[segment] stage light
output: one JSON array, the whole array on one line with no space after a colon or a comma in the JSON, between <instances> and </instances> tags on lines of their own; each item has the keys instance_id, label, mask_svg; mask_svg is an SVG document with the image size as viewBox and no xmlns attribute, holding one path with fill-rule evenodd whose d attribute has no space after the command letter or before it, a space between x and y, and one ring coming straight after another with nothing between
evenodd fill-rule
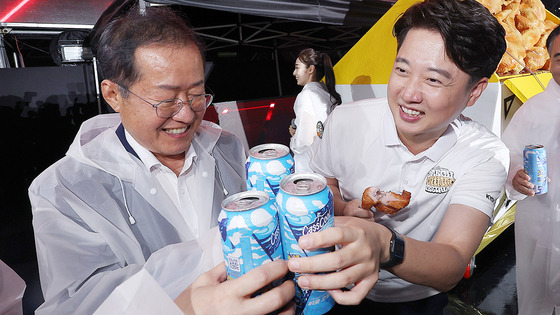
<instances>
[{"instance_id":1,"label":"stage light","mask_svg":"<svg viewBox=\"0 0 560 315\"><path fill-rule=\"evenodd\" d=\"M83 40L60 40L59 43L59 49L62 59L62 63L69 63L91 61L93 58L93 54L90 47L83 47Z\"/></svg>"}]
</instances>

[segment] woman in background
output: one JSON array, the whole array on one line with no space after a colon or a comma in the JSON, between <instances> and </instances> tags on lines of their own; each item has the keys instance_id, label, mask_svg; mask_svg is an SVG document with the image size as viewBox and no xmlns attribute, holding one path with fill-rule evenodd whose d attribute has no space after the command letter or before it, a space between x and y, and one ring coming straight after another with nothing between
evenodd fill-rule
<instances>
[{"instance_id":1,"label":"woman in background","mask_svg":"<svg viewBox=\"0 0 560 315\"><path fill-rule=\"evenodd\" d=\"M308 48L301 51L296 60L293 74L295 77L299 86L303 86L302 91L298 95L294 104L294 111L296 116L289 128L292 137L290 141L290 148L293 152L295 164L295 173L308 172L313 172L309 166L309 157L307 151L313 142L316 136L322 137L323 128L323 124L328 115L336 105L341 104L341 96L335 89L335 78L332 64L329 56L325 53L319 52L311 48ZM325 82L319 82L324 76Z\"/></svg>"}]
</instances>

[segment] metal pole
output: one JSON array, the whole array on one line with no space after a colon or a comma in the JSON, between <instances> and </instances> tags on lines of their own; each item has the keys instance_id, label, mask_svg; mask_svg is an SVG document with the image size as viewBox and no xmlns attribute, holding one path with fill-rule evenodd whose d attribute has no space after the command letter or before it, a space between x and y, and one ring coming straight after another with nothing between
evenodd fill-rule
<instances>
[{"instance_id":1,"label":"metal pole","mask_svg":"<svg viewBox=\"0 0 560 315\"><path fill-rule=\"evenodd\" d=\"M14 67L17 68L19 68L18 57L16 53L14 51L13 53Z\"/></svg>"},{"instance_id":2,"label":"metal pole","mask_svg":"<svg viewBox=\"0 0 560 315\"><path fill-rule=\"evenodd\" d=\"M7 55L4 43L4 34L0 34L0 68L10 68L9 60Z\"/></svg>"},{"instance_id":3,"label":"metal pole","mask_svg":"<svg viewBox=\"0 0 560 315\"><path fill-rule=\"evenodd\" d=\"M101 102L99 86L99 82L97 64L96 57L94 56L92 61L93 61L94 78L95 82L94 81L96 92L96 98L98 106L98 113L100 114L102 113Z\"/></svg>"},{"instance_id":4,"label":"metal pole","mask_svg":"<svg viewBox=\"0 0 560 315\"><path fill-rule=\"evenodd\" d=\"M276 40L274 40L274 56L276 69L277 79L278 84L279 96L283 96L281 81L280 71L279 64L278 55L278 51L277 47Z\"/></svg>"}]
</instances>

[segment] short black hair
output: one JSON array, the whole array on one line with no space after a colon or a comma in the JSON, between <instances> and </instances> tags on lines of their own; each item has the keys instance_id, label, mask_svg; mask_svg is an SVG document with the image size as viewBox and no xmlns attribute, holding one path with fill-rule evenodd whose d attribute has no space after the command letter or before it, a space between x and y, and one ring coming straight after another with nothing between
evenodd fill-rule
<instances>
[{"instance_id":1,"label":"short black hair","mask_svg":"<svg viewBox=\"0 0 560 315\"><path fill-rule=\"evenodd\" d=\"M496 70L501 59L506 50L505 31L503 27L493 15L481 4L475 0L426 0L413 5L404 12L394 25L393 34L397 40L397 50L399 50L409 30L416 28L425 29L438 32L442 36L447 56L464 72L470 76L470 83L472 84L485 77L489 78Z\"/></svg>"},{"instance_id":2,"label":"short black hair","mask_svg":"<svg viewBox=\"0 0 560 315\"><path fill-rule=\"evenodd\" d=\"M190 26L188 21L177 11L169 7L147 7L144 13L140 12L140 8L135 4L128 11L109 22L102 30L97 43L96 54L101 74L105 78L113 81L126 88L138 81L140 74L134 65L134 53L138 47L153 45L194 45L198 48L204 64L204 45L198 36Z\"/></svg>"}]
</instances>

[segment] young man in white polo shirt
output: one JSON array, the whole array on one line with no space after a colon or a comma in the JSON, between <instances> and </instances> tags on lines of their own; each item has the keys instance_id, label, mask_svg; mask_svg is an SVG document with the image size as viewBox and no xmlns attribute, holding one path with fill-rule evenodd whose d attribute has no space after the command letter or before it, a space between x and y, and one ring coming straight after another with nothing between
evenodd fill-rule
<instances>
[{"instance_id":1,"label":"young man in white polo shirt","mask_svg":"<svg viewBox=\"0 0 560 315\"><path fill-rule=\"evenodd\" d=\"M299 278L298 285L303 288L328 290L339 304L362 304L350 309L337 306L332 312L366 311L373 314L441 314L447 302L446 292L457 284L489 225L495 203L506 179L509 162L508 150L500 139L480 125L462 116L461 111L474 104L486 87L506 48L504 29L487 9L474 0L427 0L411 6L396 23L393 30L398 42L397 54L388 85L387 98L365 100L339 106L327 120L322 138L314 142L311 168L325 176L334 195L336 215L335 227L322 232L304 236L299 241L302 248L311 249L341 244L342 248L335 252L310 258L290 259L290 270L305 273L340 271L321 275L306 275ZM363 191L370 186L399 193L405 190L411 192L410 204L392 216L376 210L374 215L360 207Z\"/></svg>"}]
</instances>

